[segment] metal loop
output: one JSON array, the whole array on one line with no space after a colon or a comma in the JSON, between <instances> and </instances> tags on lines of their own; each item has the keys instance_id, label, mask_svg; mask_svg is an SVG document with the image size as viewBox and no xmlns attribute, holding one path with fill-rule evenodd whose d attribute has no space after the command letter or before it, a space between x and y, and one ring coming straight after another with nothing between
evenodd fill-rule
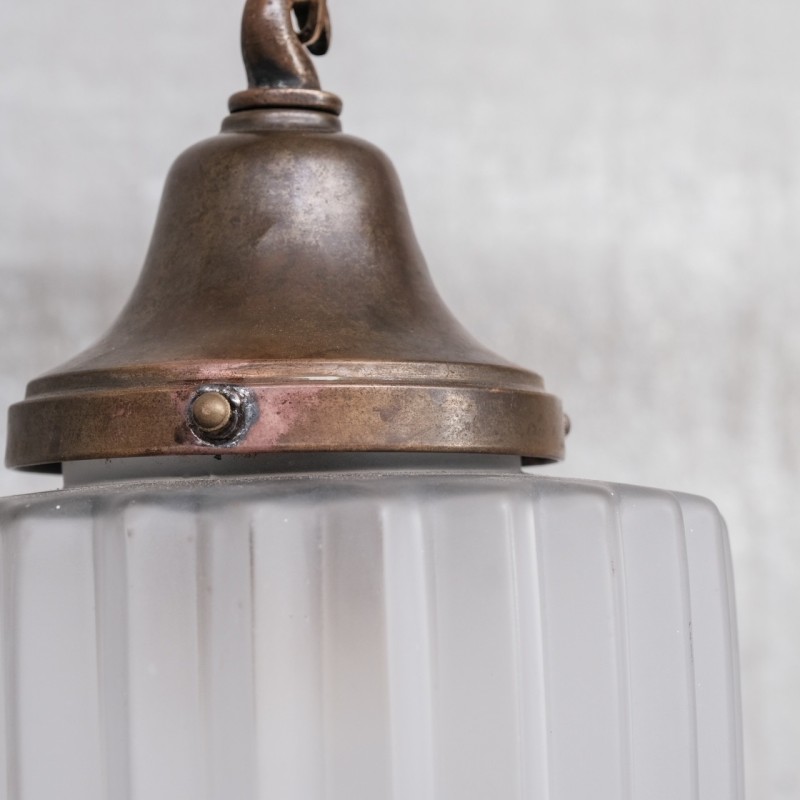
<instances>
[{"instance_id":1,"label":"metal loop","mask_svg":"<svg viewBox=\"0 0 800 800\"><path fill-rule=\"evenodd\" d=\"M317 54L322 54L327 48L327 41L330 29L330 20L327 5L327 0L298 0L294 5L294 11L300 27L298 38L304 45ZM323 49L318 45L323 44Z\"/></svg>"}]
</instances>

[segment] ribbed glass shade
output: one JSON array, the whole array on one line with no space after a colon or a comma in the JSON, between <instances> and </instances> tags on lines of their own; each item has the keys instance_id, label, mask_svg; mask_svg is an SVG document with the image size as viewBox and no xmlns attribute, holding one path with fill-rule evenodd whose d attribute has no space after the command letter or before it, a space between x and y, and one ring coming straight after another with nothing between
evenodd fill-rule
<instances>
[{"instance_id":1,"label":"ribbed glass shade","mask_svg":"<svg viewBox=\"0 0 800 800\"><path fill-rule=\"evenodd\" d=\"M118 482L8 500L0 505L2 592L2 739L0 781L8 800L666 800L731 800L741 797L737 662L730 562L725 527L713 505L699 498L624 486L535 478L517 471L402 470Z\"/></svg>"}]
</instances>

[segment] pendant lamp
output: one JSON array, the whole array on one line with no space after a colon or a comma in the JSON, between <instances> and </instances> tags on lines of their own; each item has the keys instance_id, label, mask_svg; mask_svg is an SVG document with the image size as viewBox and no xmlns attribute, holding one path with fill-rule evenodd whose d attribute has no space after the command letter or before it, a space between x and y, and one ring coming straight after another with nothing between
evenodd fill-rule
<instances>
[{"instance_id":1,"label":"pendant lamp","mask_svg":"<svg viewBox=\"0 0 800 800\"><path fill-rule=\"evenodd\" d=\"M24 400L10 408L7 465L17 469L63 471L64 490L0 501L0 797L16 800L735 800L742 796L737 646L730 558L724 523L710 501L667 491L527 475L520 466L562 459L567 423L559 400L546 392L541 377L507 362L478 344L441 303L415 239L396 174L380 150L340 131L341 100L321 89L310 56L327 50L331 25L324 0L247 0L242 45L250 88L233 95L221 133L181 154L169 175L149 252L135 292L108 333L77 358L30 383Z\"/></svg>"}]
</instances>

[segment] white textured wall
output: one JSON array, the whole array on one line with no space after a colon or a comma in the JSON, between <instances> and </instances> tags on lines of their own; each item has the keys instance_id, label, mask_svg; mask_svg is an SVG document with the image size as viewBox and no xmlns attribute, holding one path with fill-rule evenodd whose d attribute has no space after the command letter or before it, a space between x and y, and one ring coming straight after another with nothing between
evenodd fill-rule
<instances>
[{"instance_id":1,"label":"white textured wall","mask_svg":"<svg viewBox=\"0 0 800 800\"><path fill-rule=\"evenodd\" d=\"M575 421L567 463L549 471L688 490L715 498L729 520L738 576L744 679L749 798L787 800L800 796L800 542L795 485L800 471L800 115L800 4L792 0L540 0L527 2L333 0L334 50L319 66L326 86L346 97L345 127L387 149L403 177L419 235L442 294L473 331L496 350L542 372ZM229 93L243 86L237 43L241 0L145 0L127 4L96 0L4 0L0 10L0 403L21 398L25 382L87 344L109 323L130 290L143 257L165 172L181 148L216 131ZM3 473L2 493L50 487L53 480Z\"/></svg>"}]
</instances>

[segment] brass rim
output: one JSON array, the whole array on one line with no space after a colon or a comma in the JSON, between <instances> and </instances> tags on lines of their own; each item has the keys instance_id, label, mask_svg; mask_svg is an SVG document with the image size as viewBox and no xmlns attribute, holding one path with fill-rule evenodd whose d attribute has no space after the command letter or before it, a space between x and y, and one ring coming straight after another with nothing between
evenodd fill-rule
<instances>
[{"instance_id":1,"label":"brass rim","mask_svg":"<svg viewBox=\"0 0 800 800\"><path fill-rule=\"evenodd\" d=\"M11 406L7 463L13 467L54 471L63 461L156 455L247 454L274 452L474 452L523 456L531 461L544 462L563 459L565 420L558 399L545 393L475 387L346 385L329 386L275 385L249 386L189 384L182 387L108 391L36 398ZM229 390L247 398L248 420L226 437L204 436L193 423L191 407L199 392Z\"/></svg>"}]
</instances>

